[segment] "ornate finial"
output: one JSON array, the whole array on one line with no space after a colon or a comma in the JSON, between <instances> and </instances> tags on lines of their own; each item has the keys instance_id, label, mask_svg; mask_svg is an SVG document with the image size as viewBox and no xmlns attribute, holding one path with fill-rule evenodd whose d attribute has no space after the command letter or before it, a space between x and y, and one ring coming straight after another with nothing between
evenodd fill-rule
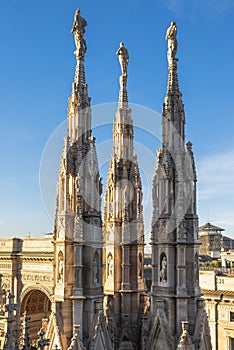
<instances>
[{"instance_id":1,"label":"ornate finial","mask_svg":"<svg viewBox=\"0 0 234 350\"><path fill-rule=\"evenodd\" d=\"M119 56L119 60L122 72L122 76L126 76L127 78L127 70L129 59L129 54L127 48L125 47L123 42L121 42L120 45L119 49L117 50L116 55Z\"/></svg>"},{"instance_id":2,"label":"ornate finial","mask_svg":"<svg viewBox=\"0 0 234 350\"><path fill-rule=\"evenodd\" d=\"M178 45L176 37L177 33L177 27L175 22L171 22L171 24L169 28L168 27L166 35L166 39L168 42L168 60L169 66L172 62L173 64L173 60L178 60L176 59L177 47Z\"/></svg>"},{"instance_id":3,"label":"ornate finial","mask_svg":"<svg viewBox=\"0 0 234 350\"><path fill-rule=\"evenodd\" d=\"M13 312L18 310L18 305L13 303L14 295L10 293L9 293L8 297L9 301L9 303L5 305L5 311L8 312L7 323L7 332L5 342L3 349L6 350L11 350L15 349L15 346L13 338L14 334L13 335L12 324L14 320L13 313Z\"/></svg>"},{"instance_id":4,"label":"ornate finial","mask_svg":"<svg viewBox=\"0 0 234 350\"><path fill-rule=\"evenodd\" d=\"M80 9L78 8L75 13L73 26L71 32L72 33L74 33L75 42L76 46L76 51L74 52L78 60L84 60L84 57L87 50L86 42L84 38L85 28L87 26L87 22L80 14Z\"/></svg>"},{"instance_id":5,"label":"ornate finial","mask_svg":"<svg viewBox=\"0 0 234 350\"><path fill-rule=\"evenodd\" d=\"M31 346L30 345L29 328L28 321L30 321L31 318L27 316L27 312L25 311L23 316L24 316L23 333L23 349L26 350L30 350Z\"/></svg>"}]
</instances>

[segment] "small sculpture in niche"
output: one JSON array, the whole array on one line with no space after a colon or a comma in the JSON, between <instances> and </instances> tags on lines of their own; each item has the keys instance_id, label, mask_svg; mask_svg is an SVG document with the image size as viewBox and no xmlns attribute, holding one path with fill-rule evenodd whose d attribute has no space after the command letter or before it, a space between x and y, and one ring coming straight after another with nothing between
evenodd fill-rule
<instances>
[{"instance_id":1,"label":"small sculpture in niche","mask_svg":"<svg viewBox=\"0 0 234 350\"><path fill-rule=\"evenodd\" d=\"M167 258L165 253L162 253L160 259L160 271L159 275L160 279L160 282L167 282Z\"/></svg>"},{"instance_id":2,"label":"small sculpture in niche","mask_svg":"<svg viewBox=\"0 0 234 350\"><path fill-rule=\"evenodd\" d=\"M98 252L95 252L93 260L93 282L94 284L98 284L99 282L99 257Z\"/></svg>"},{"instance_id":3,"label":"small sculpture in niche","mask_svg":"<svg viewBox=\"0 0 234 350\"><path fill-rule=\"evenodd\" d=\"M113 275L113 257L111 253L109 253L107 259L107 275L108 277L112 277Z\"/></svg>"},{"instance_id":4,"label":"small sculpture in niche","mask_svg":"<svg viewBox=\"0 0 234 350\"><path fill-rule=\"evenodd\" d=\"M198 254L196 253L194 257L194 276L195 282L198 282L199 280L199 267Z\"/></svg>"},{"instance_id":5,"label":"small sculpture in niche","mask_svg":"<svg viewBox=\"0 0 234 350\"><path fill-rule=\"evenodd\" d=\"M58 255L58 277L57 279L58 283L63 283L63 272L64 268L63 253L60 251Z\"/></svg>"},{"instance_id":6,"label":"small sculpture in niche","mask_svg":"<svg viewBox=\"0 0 234 350\"><path fill-rule=\"evenodd\" d=\"M139 277L142 278L143 272L142 274L143 266L142 255L140 252L139 257Z\"/></svg>"}]
</instances>

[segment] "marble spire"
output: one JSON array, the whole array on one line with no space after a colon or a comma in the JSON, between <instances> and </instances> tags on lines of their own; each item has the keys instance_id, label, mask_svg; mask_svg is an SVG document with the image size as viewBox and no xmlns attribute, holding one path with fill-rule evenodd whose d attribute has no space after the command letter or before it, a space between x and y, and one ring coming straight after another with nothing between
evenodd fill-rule
<instances>
[{"instance_id":1,"label":"marble spire","mask_svg":"<svg viewBox=\"0 0 234 350\"><path fill-rule=\"evenodd\" d=\"M171 150L174 149L183 148L183 144L185 139L185 118L184 107L182 99L182 93L180 92L178 80L177 67L178 58L176 57L178 45L177 40L177 26L175 22L171 22L171 24L167 31L166 35L166 39L168 42L168 49L167 53L168 63L168 71L169 69L167 91L163 106L162 117L163 115L162 124L162 145Z\"/></svg>"},{"instance_id":2,"label":"marble spire","mask_svg":"<svg viewBox=\"0 0 234 350\"><path fill-rule=\"evenodd\" d=\"M128 105L127 82L128 75L127 72L129 57L128 50L122 42L116 54L119 58L121 70L120 83L120 88L117 112L114 120L113 135L113 151L108 174L105 195L104 220L103 224L104 238L103 263L104 267L103 279L105 298L104 302L106 306L105 308L108 325L113 330L117 348L123 349L130 345L136 348L136 342L140 334L139 319L143 309L143 297L145 292L144 283L144 271L143 267L144 255L144 236L142 198L142 187L137 157L134 153L133 138L133 123L131 115L131 110Z\"/></svg>"},{"instance_id":3,"label":"marble spire","mask_svg":"<svg viewBox=\"0 0 234 350\"><path fill-rule=\"evenodd\" d=\"M88 95L88 87L86 82L84 62L87 49L86 41L84 36L85 34L85 29L88 24L86 20L82 16L81 18L80 9L77 9L75 14L74 21L71 32L74 34L74 38L76 47L74 53L76 57L76 67L74 81L72 85L72 93L69 98L68 109L68 121L69 119L68 131L70 142L78 141L80 145L91 136L91 114L89 109L90 105L90 98Z\"/></svg>"}]
</instances>

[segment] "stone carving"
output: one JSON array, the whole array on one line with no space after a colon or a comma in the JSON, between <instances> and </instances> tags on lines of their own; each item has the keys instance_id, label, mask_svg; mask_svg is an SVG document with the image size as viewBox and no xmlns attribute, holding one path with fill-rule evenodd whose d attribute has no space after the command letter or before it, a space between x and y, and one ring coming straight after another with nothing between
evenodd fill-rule
<instances>
[{"instance_id":1,"label":"stone carving","mask_svg":"<svg viewBox=\"0 0 234 350\"><path fill-rule=\"evenodd\" d=\"M86 42L84 38L85 28L87 26L87 22L86 21L80 14L80 9L77 9L76 13L75 13L73 26L71 32L74 33L75 42L77 50L76 49L75 53L79 59L84 59L84 56L87 50Z\"/></svg>"},{"instance_id":2,"label":"stone carving","mask_svg":"<svg viewBox=\"0 0 234 350\"><path fill-rule=\"evenodd\" d=\"M59 252L58 257L58 275L57 282L62 284L63 282L63 275L64 265L63 256L62 252Z\"/></svg>"},{"instance_id":3,"label":"stone carving","mask_svg":"<svg viewBox=\"0 0 234 350\"><path fill-rule=\"evenodd\" d=\"M139 277L142 278L143 272L142 274L143 270L143 262L142 255L140 252L139 257Z\"/></svg>"},{"instance_id":4,"label":"stone carving","mask_svg":"<svg viewBox=\"0 0 234 350\"><path fill-rule=\"evenodd\" d=\"M45 331L41 328L40 332L38 332L38 334L40 338L38 342L38 347L40 350L44 350L47 345L48 347L49 343L49 339L45 339L44 337L45 335Z\"/></svg>"},{"instance_id":5,"label":"stone carving","mask_svg":"<svg viewBox=\"0 0 234 350\"><path fill-rule=\"evenodd\" d=\"M113 257L111 253L110 252L107 258L107 275L108 277L112 277L113 275Z\"/></svg>"},{"instance_id":6,"label":"stone carving","mask_svg":"<svg viewBox=\"0 0 234 350\"><path fill-rule=\"evenodd\" d=\"M165 253L162 253L160 259L160 271L159 275L160 279L160 282L167 282L167 258Z\"/></svg>"},{"instance_id":7,"label":"stone carving","mask_svg":"<svg viewBox=\"0 0 234 350\"><path fill-rule=\"evenodd\" d=\"M123 42L121 42L120 45L119 49L117 50L116 55L119 56L119 60L122 72L122 76L127 76L127 70L129 59L129 54L127 48L125 47Z\"/></svg>"},{"instance_id":8,"label":"stone carving","mask_svg":"<svg viewBox=\"0 0 234 350\"><path fill-rule=\"evenodd\" d=\"M178 45L176 37L177 33L177 27L175 22L171 22L171 24L167 31L166 35L166 39L168 42L168 60L169 64L172 63L173 59L175 59Z\"/></svg>"},{"instance_id":9,"label":"stone carving","mask_svg":"<svg viewBox=\"0 0 234 350\"><path fill-rule=\"evenodd\" d=\"M98 284L99 282L99 257L97 252L96 252L93 259L93 282L94 284Z\"/></svg>"},{"instance_id":10,"label":"stone carving","mask_svg":"<svg viewBox=\"0 0 234 350\"><path fill-rule=\"evenodd\" d=\"M22 281L33 282L51 282L53 281L53 277L48 275L41 275L29 274L27 275L22 275Z\"/></svg>"},{"instance_id":11,"label":"stone carving","mask_svg":"<svg viewBox=\"0 0 234 350\"><path fill-rule=\"evenodd\" d=\"M5 305L5 310L8 314L7 319L7 330L5 340L4 349L15 349L14 338L14 336L12 324L15 319L14 316L14 311L18 311L18 305L13 303L14 297L15 297L13 294L9 293L8 296L8 300L9 300L8 304Z\"/></svg>"}]
</instances>

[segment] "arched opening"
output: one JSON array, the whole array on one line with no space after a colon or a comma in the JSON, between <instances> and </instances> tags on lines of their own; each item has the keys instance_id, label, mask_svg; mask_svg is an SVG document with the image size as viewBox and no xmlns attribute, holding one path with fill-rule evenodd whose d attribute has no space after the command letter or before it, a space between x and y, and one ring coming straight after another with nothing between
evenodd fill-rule
<instances>
[{"instance_id":1,"label":"arched opening","mask_svg":"<svg viewBox=\"0 0 234 350\"><path fill-rule=\"evenodd\" d=\"M21 322L22 324L23 316L25 310L30 318L29 323L29 333L30 337L31 345L36 346L38 339L38 333L42 327L46 329L51 311L51 302L47 295L43 291L34 289L28 292L23 298L21 305L20 315L21 317Z\"/></svg>"}]
</instances>

